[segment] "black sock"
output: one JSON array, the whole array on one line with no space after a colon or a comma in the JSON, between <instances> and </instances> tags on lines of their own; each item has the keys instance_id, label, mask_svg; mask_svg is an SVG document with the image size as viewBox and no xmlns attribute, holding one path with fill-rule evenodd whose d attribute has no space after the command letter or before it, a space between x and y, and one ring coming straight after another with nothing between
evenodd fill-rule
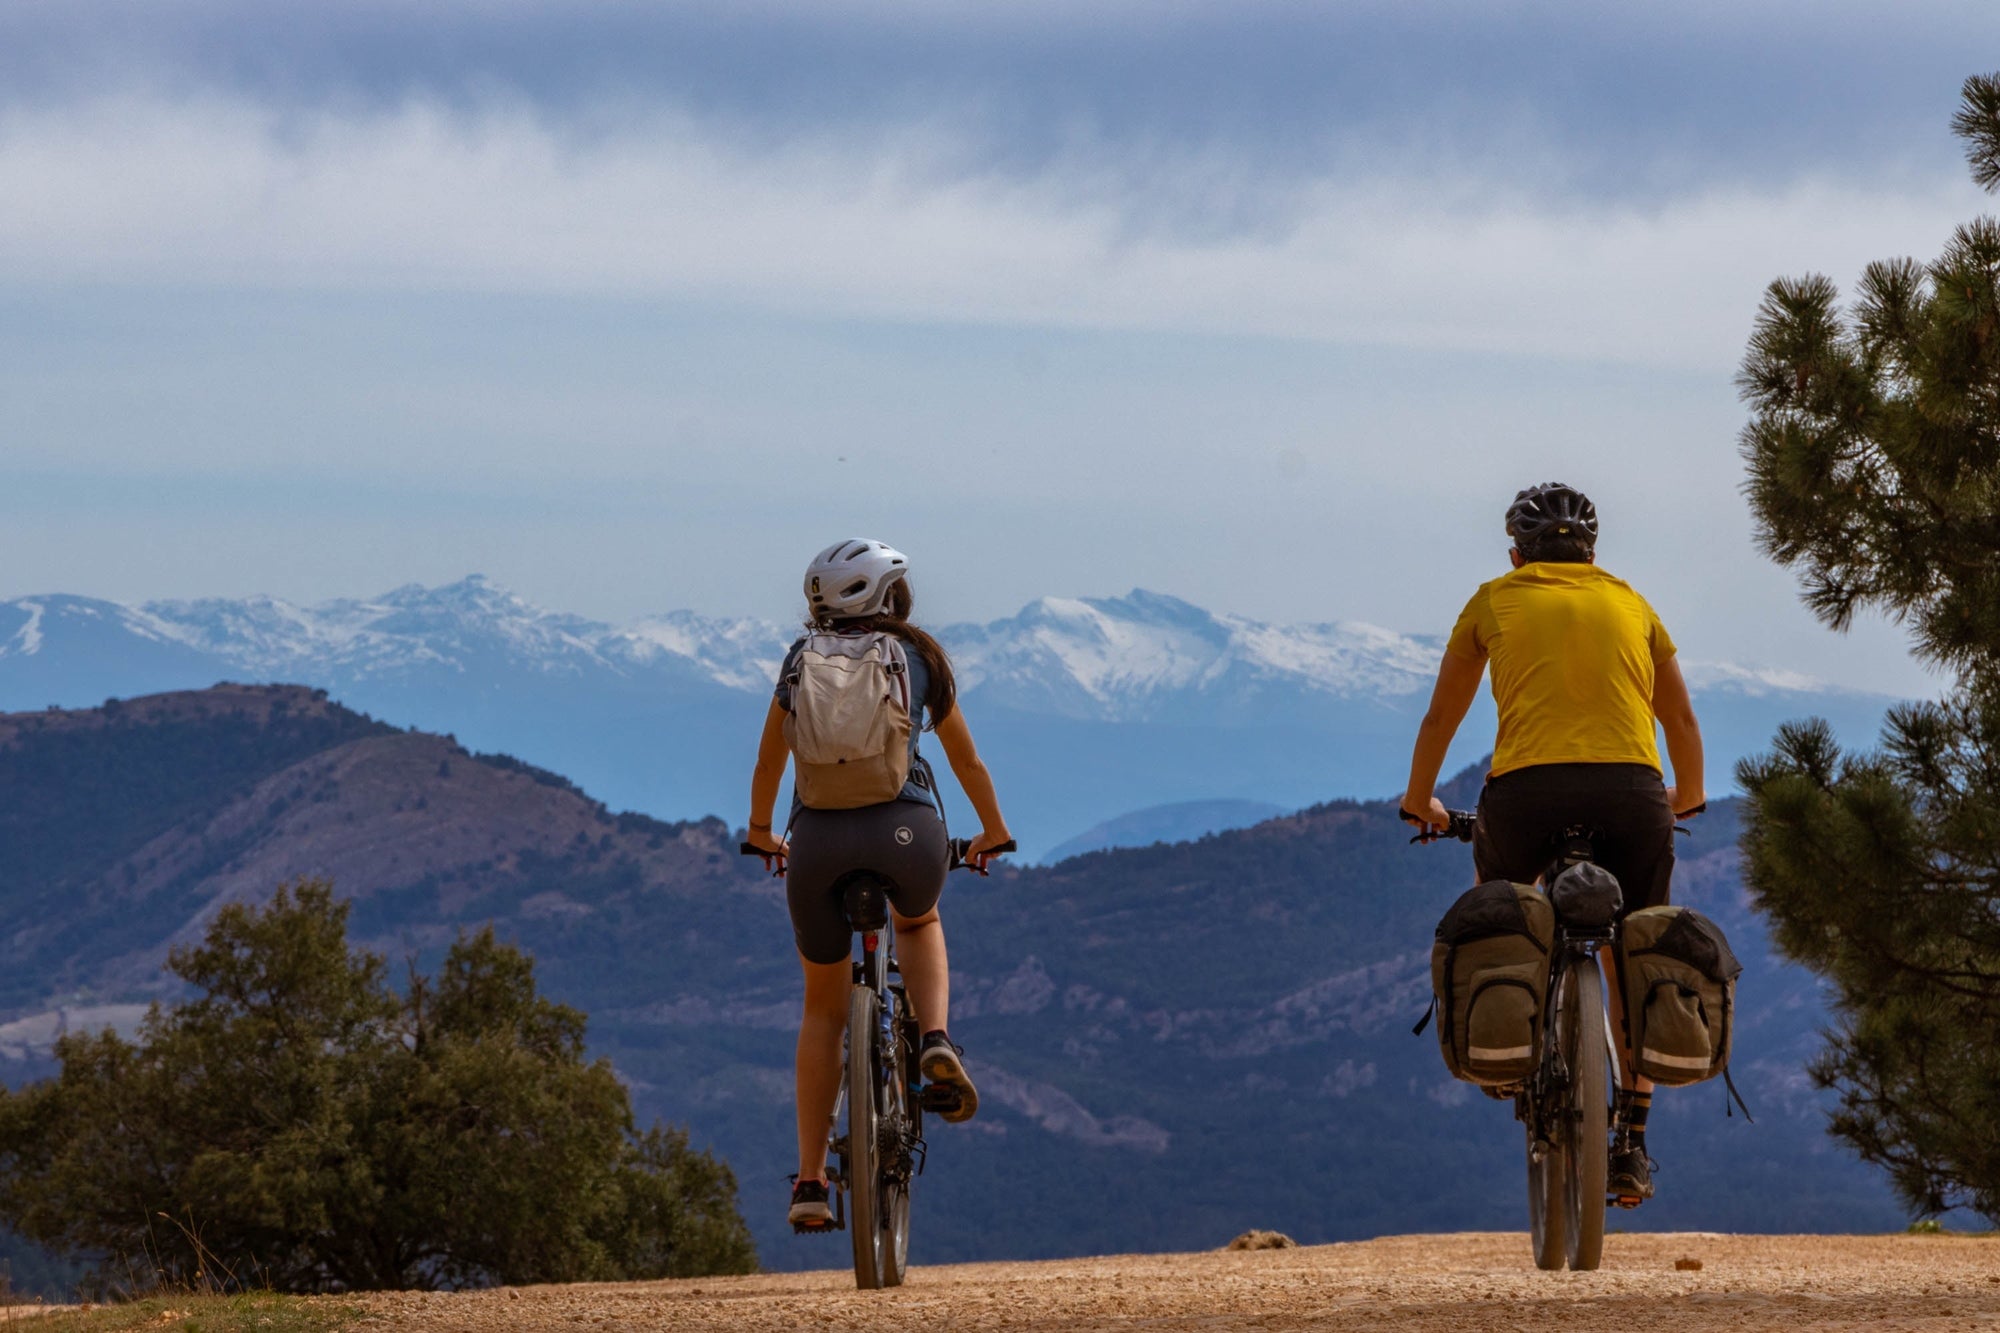
<instances>
[{"instance_id":1,"label":"black sock","mask_svg":"<svg viewBox=\"0 0 2000 1333\"><path fill-rule=\"evenodd\" d=\"M928 1044L934 1038L949 1042L948 1036L944 1028L929 1030L923 1034L920 1044Z\"/></svg>"},{"instance_id":2,"label":"black sock","mask_svg":"<svg viewBox=\"0 0 2000 1333\"><path fill-rule=\"evenodd\" d=\"M1644 1151L1645 1146L1645 1130L1652 1100L1651 1092L1628 1091L1620 1092L1618 1103L1616 1132L1618 1138L1633 1148Z\"/></svg>"}]
</instances>

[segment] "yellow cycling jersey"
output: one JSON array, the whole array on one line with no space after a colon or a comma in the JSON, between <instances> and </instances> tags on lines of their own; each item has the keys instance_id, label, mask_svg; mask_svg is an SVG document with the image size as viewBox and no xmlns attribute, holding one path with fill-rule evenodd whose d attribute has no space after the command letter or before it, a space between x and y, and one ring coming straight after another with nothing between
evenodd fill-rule
<instances>
[{"instance_id":1,"label":"yellow cycling jersey","mask_svg":"<svg viewBox=\"0 0 2000 1333\"><path fill-rule=\"evenodd\" d=\"M1652 607L1629 585L1591 563L1532 562L1480 587L1460 615L1448 643L1448 652L1491 664L1491 687L1499 715L1492 776L1535 765L1566 763L1640 763L1661 769L1652 705L1656 667L1674 656L1676 648Z\"/></svg>"}]
</instances>

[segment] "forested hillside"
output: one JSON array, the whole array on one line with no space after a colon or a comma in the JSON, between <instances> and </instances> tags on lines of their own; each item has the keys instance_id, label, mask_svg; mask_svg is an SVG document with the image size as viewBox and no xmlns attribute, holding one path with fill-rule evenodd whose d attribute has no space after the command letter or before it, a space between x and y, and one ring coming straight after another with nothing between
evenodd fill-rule
<instances>
[{"instance_id":1,"label":"forested hillside","mask_svg":"<svg viewBox=\"0 0 2000 1333\"><path fill-rule=\"evenodd\" d=\"M955 1029L985 1095L981 1117L964 1129L937 1127L918 1199L917 1260L1210 1246L1250 1225L1276 1226L1303 1240L1521 1224L1521 1143L1508 1111L1445 1077L1431 1036L1408 1032L1425 1007L1431 928L1471 872L1462 847L1412 848L1388 804L1337 802L1197 842L1094 853L1050 868L955 876L944 901L955 971ZM766 1264L838 1263L837 1242L792 1238L780 1225L791 1148L790 1071L798 982L780 885L740 858L721 820L674 824L610 812L555 775L465 751L448 738L389 730L304 689L225 687L92 710L0 717L0 863L10 867L0 899L10 918L0 1068L12 1082L43 1070L47 1041L61 1026L127 1020L166 984L158 965L172 941L191 939L220 902L265 896L283 879L322 874L354 900L353 937L381 951L430 963L461 926L488 923L535 954L545 993L588 1012L592 1047L615 1060L641 1115L683 1122L731 1160ZM1662 1195L1624 1225L1813 1231L1889 1227L1901 1218L1879 1181L1833 1147L1803 1069L1823 1013L1811 978L1772 961L1736 878L1734 811L1721 803L1683 846L1681 893L1721 918L1748 962L1736 1070L1759 1121L1725 1118L1719 1088L1664 1094L1655 1118Z\"/></svg>"}]
</instances>

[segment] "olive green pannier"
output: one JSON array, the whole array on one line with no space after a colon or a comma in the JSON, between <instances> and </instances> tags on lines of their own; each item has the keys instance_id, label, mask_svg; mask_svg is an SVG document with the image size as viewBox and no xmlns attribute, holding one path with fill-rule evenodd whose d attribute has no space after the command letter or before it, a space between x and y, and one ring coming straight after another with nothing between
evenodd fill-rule
<instances>
[{"instance_id":1,"label":"olive green pannier","mask_svg":"<svg viewBox=\"0 0 2000 1333\"><path fill-rule=\"evenodd\" d=\"M1555 922L1549 901L1537 887L1494 880L1469 890L1452 906L1438 926L1432 956L1432 977L1442 1054L1448 1070L1459 1079L1491 1087L1523 1082L1539 1059Z\"/></svg>"},{"instance_id":2,"label":"olive green pannier","mask_svg":"<svg viewBox=\"0 0 2000 1333\"><path fill-rule=\"evenodd\" d=\"M1686 907L1662 906L1633 911L1625 919L1619 941L1627 1019L1638 1074L1662 1085L1675 1086L1705 1081L1725 1073L1731 1049L1736 981L1742 970L1719 927L1702 914Z\"/></svg>"}]
</instances>

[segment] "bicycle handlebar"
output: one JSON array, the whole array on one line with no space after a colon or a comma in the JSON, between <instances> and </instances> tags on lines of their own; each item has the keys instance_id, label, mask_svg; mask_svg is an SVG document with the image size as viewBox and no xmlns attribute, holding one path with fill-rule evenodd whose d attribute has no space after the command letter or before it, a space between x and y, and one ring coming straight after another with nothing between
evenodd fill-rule
<instances>
[{"instance_id":1,"label":"bicycle handlebar","mask_svg":"<svg viewBox=\"0 0 2000 1333\"><path fill-rule=\"evenodd\" d=\"M1398 816L1405 822L1420 825L1420 831L1409 840L1413 844L1428 844L1449 838L1464 842L1472 841L1476 815L1473 811L1447 810L1450 822L1443 829L1430 825L1427 820L1399 807ZM1680 826L1680 822L1698 816L1706 811L1708 805L1704 802L1688 810L1674 813L1676 832L1687 833L1691 831Z\"/></svg>"},{"instance_id":2,"label":"bicycle handlebar","mask_svg":"<svg viewBox=\"0 0 2000 1333\"><path fill-rule=\"evenodd\" d=\"M972 839L950 839L947 845L948 857L948 870L967 868L972 869L983 876L988 873L984 867L968 859ZM739 844L739 854L746 856L756 856L765 859L768 869L771 863L780 859L780 854L756 846L745 840ZM995 857L1017 851L1017 843L1011 839L985 851L981 855Z\"/></svg>"},{"instance_id":3,"label":"bicycle handlebar","mask_svg":"<svg viewBox=\"0 0 2000 1333\"><path fill-rule=\"evenodd\" d=\"M1406 822L1420 825L1419 832L1409 840L1413 844L1428 844L1447 838L1468 842L1472 841L1476 812L1448 810L1449 824L1441 828L1430 825L1426 819L1399 807L1399 817Z\"/></svg>"},{"instance_id":4,"label":"bicycle handlebar","mask_svg":"<svg viewBox=\"0 0 2000 1333\"><path fill-rule=\"evenodd\" d=\"M967 859L972 839L951 839L948 843L948 870L968 868L983 876L989 873L984 866ZM992 858L1017 851L1016 842L1012 839L986 850L981 854Z\"/></svg>"}]
</instances>

